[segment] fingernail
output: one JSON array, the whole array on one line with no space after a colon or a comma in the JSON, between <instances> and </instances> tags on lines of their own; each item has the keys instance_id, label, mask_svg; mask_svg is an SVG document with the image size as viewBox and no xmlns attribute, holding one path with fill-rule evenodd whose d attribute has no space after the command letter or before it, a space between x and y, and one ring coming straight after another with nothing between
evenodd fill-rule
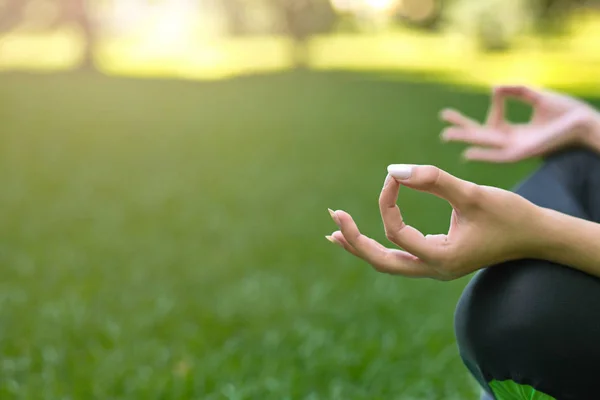
<instances>
[{"instance_id":1,"label":"fingernail","mask_svg":"<svg viewBox=\"0 0 600 400\"><path fill-rule=\"evenodd\" d=\"M330 235L325 235L326 239L332 243L341 247L343 247L337 240Z\"/></svg>"},{"instance_id":2,"label":"fingernail","mask_svg":"<svg viewBox=\"0 0 600 400\"><path fill-rule=\"evenodd\" d=\"M461 153L460 160L461 163L467 163L469 160L468 153L469 152L465 151Z\"/></svg>"},{"instance_id":3,"label":"fingernail","mask_svg":"<svg viewBox=\"0 0 600 400\"><path fill-rule=\"evenodd\" d=\"M443 120L451 119L454 112L454 110L452 109L444 109L440 114L440 118Z\"/></svg>"},{"instance_id":4,"label":"fingernail","mask_svg":"<svg viewBox=\"0 0 600 400\"><path fill-rule=\"evenodd\" d=\"M338 227L340 227L340 223L339 219L334 211L328 208L328 210L332 218Z\"/></svg>"},{"instance_id":5,"label":"fingernail","mask_svg":"<svg viewBox=\"0 0 600 400\"><path fill-rule=\"evenodd\" d=\"M410 165L400 164L391 164L393 165L389 165L387 169L389 174L395 178L399 180L404 180L410 178L412 173L412 168L414 168Z\"/></svg>"}]
</instances>

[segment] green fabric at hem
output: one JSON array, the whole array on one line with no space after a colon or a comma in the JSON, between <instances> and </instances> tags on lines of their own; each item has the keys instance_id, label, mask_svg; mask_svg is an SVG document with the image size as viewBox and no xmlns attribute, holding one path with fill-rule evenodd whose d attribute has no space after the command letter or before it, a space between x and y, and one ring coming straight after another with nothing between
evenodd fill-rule
<instances>
[{"instance_id":1,"label":"green fabric at hem","mask_svg":"<svg viewBox=\"0 0 600 400\"><path fill-rule=\"evenodd\" d=\"M489 385L493 392L496 400L556 400L555 398L541 392L528 385L521 385L511 380L500 381L492 380Z\"/></svg>"}]
</instances>

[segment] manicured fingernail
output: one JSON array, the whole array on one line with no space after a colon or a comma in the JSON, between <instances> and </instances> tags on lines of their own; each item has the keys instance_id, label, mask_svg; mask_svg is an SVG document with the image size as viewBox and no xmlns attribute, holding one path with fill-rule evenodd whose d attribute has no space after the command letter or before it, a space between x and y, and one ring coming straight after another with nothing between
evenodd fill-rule
<instances>
[{"instance_id":1,"label":"manicured fingernail","mask_svg":"<svg viewBox=\"0 0 600 400\"><path fill-rule=\"evenodd\" d=\"M387 169L389 174L395 178L399 180L404 180L410 178L412 173L412 168L414 168L410 165L400 164L392 164L394 165L389 165Z\"/></svg>"},{"instance_id":2,"label":"manicured fingernail","mask_svg":"<svg viewBox=\"0 0 600 400\"><path fill-rule=\"evenodd\" d=\"M338 227L341 227L340 222L338 217L334 211L328 208L328 210L332 218Z\"/></svg>"},{"instance_id":3,"label":"manicured fingernail","mask_svg":"<svg viewBox=\"0 0 600 400\"><path fill-rule=\"evenodd\" d=\"M327 240L336 245L343 248L343 245L337 240L332 236L330 235L326 235L328 236L325 236Z\"/></svg>"}]
</instances>

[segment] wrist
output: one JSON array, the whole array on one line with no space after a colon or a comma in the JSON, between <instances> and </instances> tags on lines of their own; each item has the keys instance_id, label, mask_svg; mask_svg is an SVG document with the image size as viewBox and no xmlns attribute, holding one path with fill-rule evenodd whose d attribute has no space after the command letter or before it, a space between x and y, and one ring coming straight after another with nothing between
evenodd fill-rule
<instances>
[{"instance_id":1,"label":"wrist","mask_svg":"<svg viewBox=\"0 0 600 400\"><path fill-rule=\"evenodd\" d=\"M538 232L536 240L531 252L530 258L542 259L578 269L595 275L599 274L598 267L600 260L600 249L597 245L596 240L600 235L600 224L566 214L550 209L538 207L536 218L538 222L536 228Z\"/></svg>"},{"instance_id":2,"label":"wrist","mask_svg":"<svg viewBox=\"0 0 600 400\"><path fill-rule=\"evenodd\" d=\"M524 259L546 259L550 256L549 249L553 244L553 221L555 217L550 209L544 208L525 200L528 206L527 208L526 217L521 217L520 221L521 231L515 237L519 244L518 247L519 253L517 258Z\"/></svg>"},{"instance_id":3,"label":"wrist","mask_svg":"<svg viewBox=\"0 0 600 400\"><path fill-rule=\"evenodd\" d=\"M561 226L561 214L554 210L533 205L536 207L532 210L533 228L532 232L535 232L528 250L527 258L542 259L552 261L556 261L557 256L556 251L560 252L563 248L564 244L559 242L564 238L556 229Z\"/></svg>"},{"instance_id":4,"label":"wrist","mask_svg":"<svg viewBox=\"0 0 600 400\"><path fill-rule=\"evenodd\" d=\"M548 259L548 248L553 239L553 234L552 232L553 224L552 220L556 217L552 214L552 210L541 207L515 193L514 195L520 199L519 203L513 205L514 212L511 221L510 235L509 242L512 242L511 250L503 254L510 259Z\"/></svg>"},{"instance_id":5,"label":"wrist","mask_svg":"<svg viewBox=\"0 0 600 400\"><path fill-rule=\"evenodd\" d=\"M581 218L576 217L554 210L533 205L529 210L531 219L524 217L522 226L526 226L530 229L524 229L521 238L523 242L524 258L541 259L572 268L600 278L600 247L596 241L600 235L600 224Z\"/></svg>"}]
</instances>

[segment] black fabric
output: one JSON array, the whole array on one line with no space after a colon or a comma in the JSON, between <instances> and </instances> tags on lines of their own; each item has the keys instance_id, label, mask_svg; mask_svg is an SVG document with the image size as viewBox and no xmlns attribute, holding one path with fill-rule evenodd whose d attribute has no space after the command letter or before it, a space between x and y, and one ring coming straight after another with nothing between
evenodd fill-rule
<instances>
[{"instance_id":1,"label":"black fabric","mask_svg":"<svg viewBox=\"0 0 600 400\"><path fill-rule=\"evenodd\" d=\"M466 365L483 387L490 392L485 382L510 379L518 383L529 385L559 400L587 400L600 398L600 392L597 388L600 384L600 279L573 269L542 260L518 260L488 267L476 273L465 289L458 303L455 316L455 331L460 354ZM547 158L541 168L519 186L516 192L538 205L600 223L600 157L590 151L579 149L570 149Z\"/></svg>"}]
</instances>

